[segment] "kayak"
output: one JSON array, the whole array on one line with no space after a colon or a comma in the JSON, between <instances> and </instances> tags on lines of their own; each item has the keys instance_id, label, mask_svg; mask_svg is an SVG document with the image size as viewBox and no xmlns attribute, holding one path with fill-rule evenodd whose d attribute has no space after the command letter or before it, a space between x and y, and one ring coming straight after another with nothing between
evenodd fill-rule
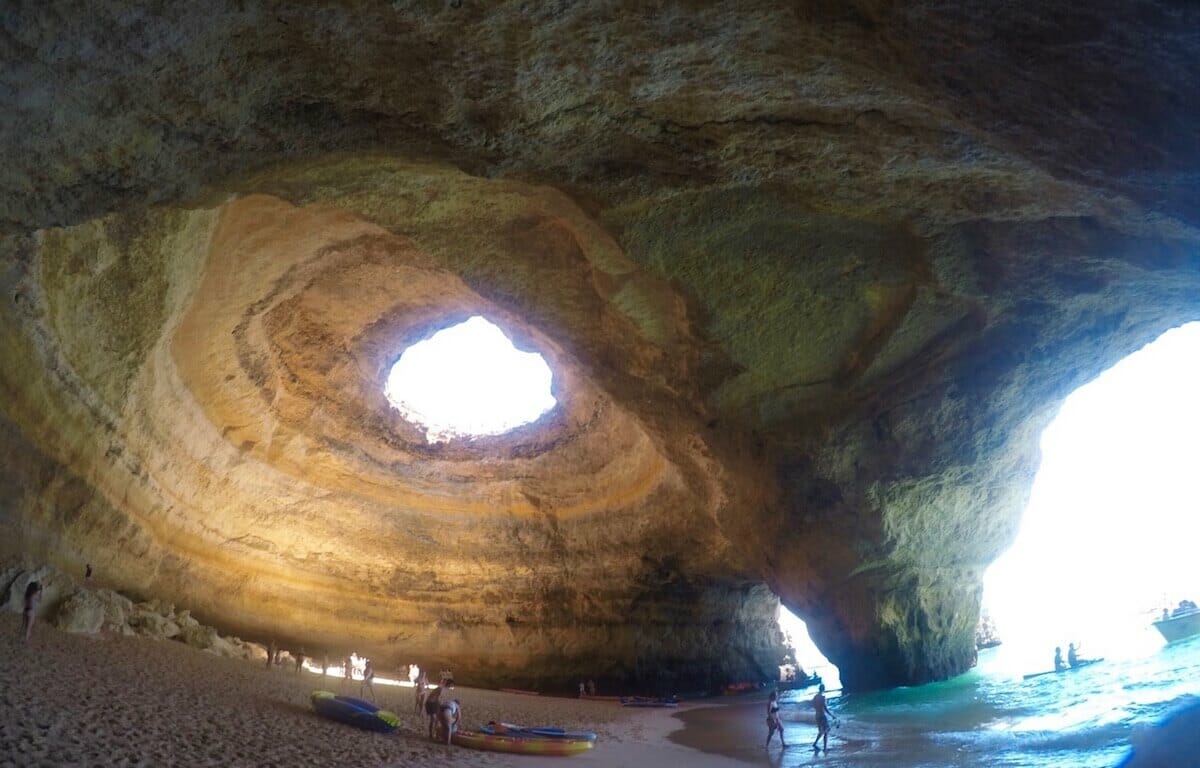
<instances>
[{"instance_id":1,"label":"kayak","mask_svg":"<svg viewBox=\"0 0 1200 768\"><path fill-rule=\"evenodd\" d=\"M399 727L399 718L393 713L382 709L371 702L350 697L339 696L327 691L314 691L310 699L314 710L323 717L364 729L384 733L391 733Z\"/></svg>"},{"instance_id":2,"label":"kayak","mask_svg":"<svg viewBox=\"0 0 1200 768\"><path fill-rule=\"evenodd\" d=\"M493 723L484 724L480 729L482 733L490 735L501 735L524 738L562 739L596 741L597 735L591 731L568 731L563 729L550 727L528 727L506 723Z\"/></svg>"},{"instance_id":3,"label":"kayak","mask_svg":"<svg viewBox=\"0 0 1200 768\"><path fill-rule=\"evenodd\" d=\"M586 739L544 738L524 738L466 731L457 731L452 735L451 740L453 744L464 748L507 753L555 756L569 756L588 751L594 747L594 742Z\"/></svg>"},{"instance_id":4,"label":"kayak","mask_svg":"<svg viewBox=\"0 0 1200 768\"><path fill-rule=\"evenodd\" d=\"M648 708L657 707L678 707L678 700L673 698L668 699L658 698L630 697L625 697L620 699L621 705L627 707L644 707Z\"/></svg>"},{"instance_id":5,"label":"kayak","mask_svg":"<svg viewBox=\"0 0 1200 768\"><path fill-rule=\"evenodd\" d=\"M536 696L540 695L540 693L536 691L508 688L502 688L498 691L512 694Z\"/></svg>"},{"instance_id":6,"label":"kayak","mask_svg":"<svg viewBox=\"0 0 1200 768\"><path fill-rule=\"evenodd\" d=\"M1094 659L1084 659L1078 660L1074 666L1068 667L1061 670L1048 670L1040 672L1027 674L1022 677L1027 680L1046 675L1057 674L1074 671L1084 667L1104 661L1104 658L1096 658Z\"/></svg>"}]
</instances>

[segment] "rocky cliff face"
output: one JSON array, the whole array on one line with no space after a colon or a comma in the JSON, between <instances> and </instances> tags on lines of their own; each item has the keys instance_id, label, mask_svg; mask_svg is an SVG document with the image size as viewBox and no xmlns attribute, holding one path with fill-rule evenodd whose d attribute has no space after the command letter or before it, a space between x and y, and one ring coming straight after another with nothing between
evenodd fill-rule
<instances>
[{"instance_id":1,"label":"rocky cliff face","mask_svg":"<svg viewBox=\"0 0 1200 768\"><path fill-rule=\"evenodd\" d=\"M555 686L583 677L676 689L772 674L780 655L774 593L799 612L852 689L946 678L970 665L982 570L1011 541L1037 460L1036 438L1065 394L1163 330L1198 316L1197 135L1180 106L1196 102L1194 11L1163 3L1021 4L762 3L752 7L615 4L344 4L309 13L276 3L129 8L113 1L81 17L53 4L4 15L0 91L8 126L0 151L1 299L0 554L26 553L70 568L91 561L113 586L189 606L202 619L239 635L452 666L463 680ZM486 316L552 365L558 409L505 436L431 445L383 399L386 371L407 345L473 313Z\"/></svg>"}]
</instances>

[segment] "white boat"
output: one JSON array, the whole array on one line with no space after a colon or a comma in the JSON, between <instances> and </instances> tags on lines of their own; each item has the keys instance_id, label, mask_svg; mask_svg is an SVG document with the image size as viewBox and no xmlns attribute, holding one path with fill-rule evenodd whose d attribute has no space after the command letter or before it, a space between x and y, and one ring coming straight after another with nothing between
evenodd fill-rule
<instances>
[{"instance_id":1,"label":"white boat","mask_svg":"<svg viewBox=\"0 0 1200 768\"><path fill-rule=\"evenodd\" d=\"M1200 608L1192 608L1181 611L1177 610L1168 617L1153 622L1153 626L1159 631L1168 642L1173 642L1200 634Z\"/></svg>"}]
</instances>

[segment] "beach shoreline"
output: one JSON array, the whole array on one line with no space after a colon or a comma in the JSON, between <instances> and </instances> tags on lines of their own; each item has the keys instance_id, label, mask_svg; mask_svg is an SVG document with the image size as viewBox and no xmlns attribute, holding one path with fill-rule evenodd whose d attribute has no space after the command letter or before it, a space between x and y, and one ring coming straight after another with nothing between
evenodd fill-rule
<instances>
[{"instance_id":1,"label":"beach shoreline","mask_svg":"<svg viewBox=\"0 0 1200 768\"><path fill-rule=\"evenodd\" d=\"M426 736L424 719L413 710L413 689L376 685L379 704L398 713L402 726L395 735L374 734L321 718L313 712L308 701L312 691L324 689L359 696L359 682L222 657L177 642L107 634L89 635L68 634L40 621L28 646L19 640L20 616L0 615L0 654L9 661L0 672L0 768L35 765L120 766L270 766L337 765L371 768L452 763L469 766L545 766L551 758L486 753L432 743ZM627 709L614 702L531 696L458 686L453 693L464 705L464 725L471 730L491 720L595 730L600 738L591 753L563 759L571 763L612 766L677 765L722 768L742 764L727 757L700 752L671 740L670 735L686 725L669 709ZM683 705L684 712L707 705Z\"/></svg>"}]
</instances>

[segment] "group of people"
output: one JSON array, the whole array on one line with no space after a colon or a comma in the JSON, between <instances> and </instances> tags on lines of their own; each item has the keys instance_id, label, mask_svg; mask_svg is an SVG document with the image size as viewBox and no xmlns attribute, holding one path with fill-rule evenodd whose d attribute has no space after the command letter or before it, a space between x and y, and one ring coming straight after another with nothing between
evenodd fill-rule
<instances>
[{"instance_id":1,"label":"group of people","mask_svg":"<svg viewBox=\"0 0 1200 768\"><path fill-rule=\"evenodd\" d=\"M284 651L278 648L274 640L271 640L267 647L267 654L265 663L268 668L284 664ZM304 649L302 648L290 652L294 666L294 670L297 675L301 672L308 657ZM322 667L322 674L324 674L328 665L328 658L326 654L324 663Z\"/></svg>"},{"instance_id":2,"label":"group of people","mask_svg":"<svg viewBox=\"0 0 1200 768\"><path fill-rule=\"evenodd\" d=\"M419 714L423 712L427 720L429 738L450 745L453 734L458 730L463 714L461 702L456 698L450 698L450 691L455 684L449 670L443 670L438 686L431 688L426 673L421 671L415 683L415 711Z\"/></svg>"},{"instance_id":3,"label":"group of people","mask_svg":"<svg viewBox=\"0 0 1200 768\"><path fill-rule=\"evenodd\" d=\"M408 675L415 687L415 711L426 715L430 738L450 744L453 733L457 730L462 717L462 707L459 699L448 697L448 692L455 684L450 670L442 670L438 686L430 686L427 673L412 664L408 669ZM362 671L358 696L377 702L373 684L377 673L372 660L359 658L352 654L342 659L344 684L352 684L356 678L357 661L361 663ZM282 662L282 654L273 639L268 645L266 664L268 668ZM297 674L301 671L306 657L304 650L292 651ZM322 675L326 674L330 666L328 654L324 654L321 666ZM36 596L32 600L32 608L36 609ZM31 604L28 596L25 604Z\"/></svg>"},{"instance_id":4,"label":"group of people","mask_svg":"<svg viewBox=\"0 0 1200 768\"><path fill-rule=\"evenodd\" d=\"M1163 610L1161 620L1165 621L1172 618L1191 613L1197 610L1197 604L1189 599L1184 599L1179 602L1177 607L1172 610L1165 608Z\"/></svg>"},{"instance_id":5,"label":"group of people","mask_svg":"<svg viewBox=\"0 0 1200 768\"><path fill-rule=\"evenodd\" d=\"M830 720L837 722L837 718L830 709L825 694L825 685L820 683L817 693L810 702L813 709L818 732L812 746L814 751L828 750L828 737L830 729ZM778 693L773 691L768 697L766 718L768 730L766 744L768 748L774 734L778 731L781 747L787 747L784 737L784 729L780 714L780 707Z\"/></svg>"},{"instance_id":6,"label":"group of people","mask_svg":"<svg viewBox=\"0 0 1200 768\"><path fill-rule=\"evenodd\" d=\"M1060 672L1072 667L1076 667L1088 662L1090 660L1082 659L1078 656L1078 649L1074 643L1069 643L1068 651L1066 660L1064 661L1061 647L1055 647L1054 666L1056 672Z\"/></svg>"},{"instance_id":7,"label":"group of people","mask_svg":"<svg viewBox=\"0 0 1200 768\"><path fill-rule=\"evenodd\" d=\"M359 696L364 698L369 697L372 702L377 701L373 685L375 677L375 670L373 662L369 659L362 659L363 663L362 676L360 680ZM268 668L282 664L284 651L278 648L275 641L271 640L268 645L265 663ZM355 656L352 654L342 659L344 684L354 682ZM300 649L290 652L293 658L295 673L299 674L304 668L304 664L308 657L304 649ZM322 656L321 667L321 674L326 675L330 667L328 652Z\"/></svg>"},{"instance_id":8,"label":"group of people","mask_svg":"<svg viewBox=\"0 0 1200 768\"><path fill-rule=\"evenodd\" d=\"M590 696L596 696L596 686L594 680L589 679L585 682L581 680L578 685L578 694L579 698L582 698Z\"/></svg>"}]
</instances>

